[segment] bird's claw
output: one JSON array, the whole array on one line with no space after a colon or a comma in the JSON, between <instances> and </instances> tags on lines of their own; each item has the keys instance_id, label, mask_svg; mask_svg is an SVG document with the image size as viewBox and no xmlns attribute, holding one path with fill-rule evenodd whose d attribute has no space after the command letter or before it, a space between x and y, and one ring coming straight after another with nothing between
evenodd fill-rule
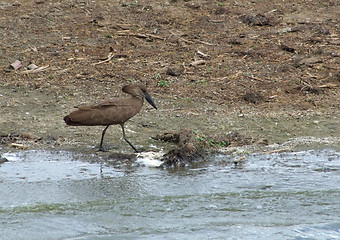
<instances>
[{"instance_id":1,"label":"bird's claw","mask_svg":"<svg viewBox=\"0 0 340 240\"><path fill-rule=\"evenodd\" d=\"M96 151L99 152L108 152L108 150L107 150L102 147L101 147Z\"/></svg>"}]
</instances>

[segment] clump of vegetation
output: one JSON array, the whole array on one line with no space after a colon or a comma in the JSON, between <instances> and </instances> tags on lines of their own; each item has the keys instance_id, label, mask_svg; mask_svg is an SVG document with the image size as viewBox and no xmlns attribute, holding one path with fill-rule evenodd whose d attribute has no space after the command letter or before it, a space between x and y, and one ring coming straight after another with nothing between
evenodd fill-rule
<instances>
[{"instance_id":1,"label":"clump of vegetation","mask_svg":"<svg viewBox=\"0 0 340 240\"><path fill-rule=\"evenodd\" d=\"M202 84L203 86L207 86L207 80L205 79L201 80L198 80L194 82L197 84Z\"/></svg>"},{"instance_id":2,"label":"clump of vegetation","mask_svg":"<svg viewBox=\"0 0 340 240\"><path fill-rule=\"evenodd\" d=\"M170 151L163 155L162 161L164 161L163 166L184 166L207 159L206 157L209 152L209 149L215 149L232 146L238 146L247 145L254 142L254 139L244 136L237 132L233 132L225 133L219 135L209 136L197 130L195 132L191 129L183 129L178 132L169 132L155 136L154 139L166 142L170 142L176 144L176 146L170 150ZM245 150L244 154L249 154Z\"/></svg>"},{"instance_id":3,"label":"clump of vegetation","mask_svg":"<svg viewBox=\"0 0 340 240\"><path fill-rule=\"evenodd\" d=\"M223 2L219 1L217 1L216 5L219 7L223 6Z\"/></svg>"},{"instance_id":4,"label":"clump of vegetation","mask_svg":"<svg viewBox=\"0 0 340 240\"><path fill-rule=\"evenodd\" d=\"M135 84L137 82L135 78L129 78L128 81L133 84Z\"/></svg>"},{"instance_id":5,"label":"clump of vegetation","mask_svg":"<svg viewBox=\"0 0 340 240\"><path fill-rule=\"evenodd\" d=\"M171 82L172 81L169 81L162 79L162 75L159 73L156 74L151 78L156 79L158 80L157 85L159 87L169 87L169 86Z\"/></svg>"},{"instance_id":6,"label":"clump of vegetation","mask_svg":"<svg viewBox=\"0 0 340 240\"><path fill-rule=\"evenodd\" d=\"M164 80L160 80L159 82L158 80L157 86L160 87L169 87L169 82Z\"/></svg>"},{"instance_id":7,"label":"clump of vegetation","mask_svg":"<svg viewBox=\"0 0 340 240\"><path fill-rule=\"evenodd\" d=\"M194 131L195 135L196 135L195 139L200 143L206 146L211 147L227 147L228 145L226 141L222 140L218 140L199 132L200 131Z\"/></svg>"},{"instance_id":8,"label":"clump of vegetation","mask_svg":"<svg viewBox=\"0 0 340 240\"><path fill-rule=\"evenodd\" d=\"M205 147L217 148L221 148L231 146L239 146L251 144L254 140L250 137L245 137L247 136L243 135L236 131L234 131L226 133L221 133L217 135L215 135L209 136L197 130L198 131L194 131L195 137L196 140Z\"/></svg>"}]
</instances>

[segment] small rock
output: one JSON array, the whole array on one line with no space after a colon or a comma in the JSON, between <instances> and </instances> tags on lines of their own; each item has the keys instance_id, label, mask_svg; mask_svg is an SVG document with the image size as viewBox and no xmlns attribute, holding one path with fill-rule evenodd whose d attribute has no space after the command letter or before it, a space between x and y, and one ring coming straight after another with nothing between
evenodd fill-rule
<instances>
[{"instance_id":1,"label":"small rock","mask_svg":"<svg viewBox=\"0 0 340 240\"><path fill-rule=\"evenodd\" d=\"M25 15L20 16L20 19L30 19L30 16L27 14L23 14Z\"/></svg>"},{"instance_id":2,"label":"small rock","mask_svg":"<svg viewBox=\"0 0 340 240\"><path fill-rule=\"evenodd\" d=\"M185 6L187 6L189 8L193 9L197 9L201 7L202 6L198 3L186 3Z\"/></svg>"},{"instance_id":3,"label":"small rock","mask_svg":"<svg viewBox=\"0 0 340 240\"><path fill-rule=\"evenodd\" d=\"M173 67L169 67L166 72L166 74L167 74L171 76L180 76L182 73L183 75L184 69L182 66L171 66Z\"/></svg>"},{"instance_id":4,"label":"small rock","mask_svg":"<svg viewBox=\"0 0 340 240\"><path fill-rule=\"evenodd\" d=\"M7 162L9 162L7 161L9 160L4 157L0 156L0 164Z\"/></svg>"},{"instance_id":5,"label":"small rock","mask_svg":"<svg viewBox=\"0 0 340 240\"><path fill-rule=\"evenodd\" d=\"M48 136L44 137L44 139L43 139L46 144L55 144L57 142L57 138L51 135L46 135Z\"/></svg>"},{"instance_id":6,"label":"small rock","mask_svg":"<svg viewBox=\"0 0 340 240\"><path fill-rule=\"evenodd\" d=\"M293 53L294 53L296 49L292 47L286 46L288 45L281 44L280 47L282 50L287 51Z\"/></svg>"},{"instance_id":7,"label":"small rock","mask_svg":"<svg viewBox=\"0 0 340 240\"><path fill-rule=\"evenodd\" d=\"M252 26L256 25L257 26L264 26L268 25L271 26L273 25L272 21L266 16L262 14L258 14L254 16L247 15L243 16L242 19L243 22L248 24L248 25Z\"/></svg>"},{"instance_id":8,"label":"small rock","mask_svg":"<svg viewBox=\"0 0 340 240\"><path fill-rule=\"evenodd\" d=\"M222 7L220 7L216 9L215 12L216 15L221 15L230 13L231 12L227 9Z\"/></svg>"},{"instance_id":9,"label":"small rock","mask_svg":"<svg viewBox=\"0 0 340 240\"><path fill-rule=\"evenodd\" d=\"M300 61L299 62L300 65L310 65L318 63L321 63L322 61L322 59L318 57L311 57L309 58L305 58Z\"/></svg>"},{"instance_id":10,"label":"small rock","mask_svg":"<svg viewBox=\"0 0 340 240\"><path fill-rule=\"evenodd\" d=\"M293 31L291 27L287 27L279 29L276 31L276 32L280 34L283 33L292 32Z\"/></svg>"},{"instance_id":11,"label":"small rock","mask_svg":"<svg viewBox=\"0 0 340 240\"><path fill-rule=\"evenodd\" d=\"M16 60L9 66L11 67L15 70L18 70L21 66L22 68L22 64L21 62L22 61Z\"/></svg>"},{"instance_id":12,"label":"small rock","mask_svg":"<svg viewBox=\"0 0 340 240\"><path fill-rule=\"evenodd\" d=\"M38 68L38 66L34 64L30 64L27 68L30 70L33 70Z\"/></svg>"},{"instance_id":13,"label":"small rock","mask_svg":"<svg viewBox=\"0 0 340 240\"><path fill-rule=\"evenodd\" d=\"M300 87L300 91L302 91L306 93L318 94L322 94L324 92L323 89L317 86L303 86L305 87Z\"/></svg>"},{"instance_id":14,"label":"small rock","mask_svg":"<svg viewBox=\"0 0 340 240\"><path fill-rule=\"evenodd\" d=\"M242 40L241 42L240 38L231 38L228 42L229 44L236 45L242 45Z\"/></svg>"},{"instance_id":15,"label":"small rock","mask_svg":"<svg viewBox=\"0 0 340 240\"><path fill-rule=\"evenodd\" d=\"M258 92L248 92L243 96L243 100L250 103L256 104L260 103L264 101L264 97Z\"/></svg>"},{"instance_id":16,"label":"small rock","mask_svg":"<svg viewBox=\"0 0 340 240\"><path fill-rule=\"evenodd\" d=\"M166 132L168 133L159 134L154 137L152 137L153 139L160 140L166 142L170 142L177 143L179 142L179 138L180 134L179 133L171 132Z\"/></svg>"},{"instance_id":17,"label":"small rock","mask_svg":"<svg viewBox=\"0 0 340 240\"><path fill-rule=\"evenodd\" d=\"M340 83L340 72L336 73L334 76L335 80L339 81Z\"/></svg>"}]
</instances>

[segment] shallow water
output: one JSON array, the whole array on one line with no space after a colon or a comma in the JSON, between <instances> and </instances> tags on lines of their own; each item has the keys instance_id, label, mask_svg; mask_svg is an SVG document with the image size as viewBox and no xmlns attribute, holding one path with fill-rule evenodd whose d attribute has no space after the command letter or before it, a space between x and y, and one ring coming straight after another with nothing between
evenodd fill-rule
<instances>
[{"instance_id":1,"label":"shallow water","mask_svg":"<svg viewBox=\"0 0 340 240\"><path fill-rule=\"evenodd\" d=\"M17 153L2 153L10 161L0 165L0 239L117 239L340 239L340 152L325 149L307 151L261 155L257 154L250 155L239 165L233 165L233 158L223 155L217 156L212 160L191 168L166 170L142 165L143 159L135 163L119 162L101 165L97 155L85 156L68 152L28 151Z\"/></svg>"}]
</instances>

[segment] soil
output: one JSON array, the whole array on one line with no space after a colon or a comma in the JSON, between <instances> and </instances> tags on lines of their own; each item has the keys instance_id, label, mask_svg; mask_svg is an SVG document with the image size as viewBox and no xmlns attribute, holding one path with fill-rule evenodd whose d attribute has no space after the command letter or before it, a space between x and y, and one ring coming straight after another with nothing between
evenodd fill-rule
<instances>
[{"instance_id":1,"label":"soil","mask_svg":"<svg viewBox=\"0 0 340 240\"><path fill-rule=\"evenodd\" d=\"M335 0L321 1L286 1L240 0L234 1L172 0L168 1L142 0L137 1L39 0L15 1L4 0L0 2L0 33L1 37L0 82L0 138L3 151L16 148L44 149L49 148L87 152L92 153L98 147L102 127L68 127L62 118L80 104L88 104L123 95L121 89L123 85L140 82L146 84L159 109L155 110L146 104L141 112L127 123L127 137L142 150L170 149L172 144L151 138L159 134L189 129L212 145L223 142L217 140L229 135L245 136L247 144L280 144L294 141L294 146L313 143L314 147L322 145L339 148L340 144L339 110L340 102L340 2ZM104 146L115 151L128 152L132 150L121 138L121 128L113 125L107 132Z\"/></svg>"}]
</instances>

